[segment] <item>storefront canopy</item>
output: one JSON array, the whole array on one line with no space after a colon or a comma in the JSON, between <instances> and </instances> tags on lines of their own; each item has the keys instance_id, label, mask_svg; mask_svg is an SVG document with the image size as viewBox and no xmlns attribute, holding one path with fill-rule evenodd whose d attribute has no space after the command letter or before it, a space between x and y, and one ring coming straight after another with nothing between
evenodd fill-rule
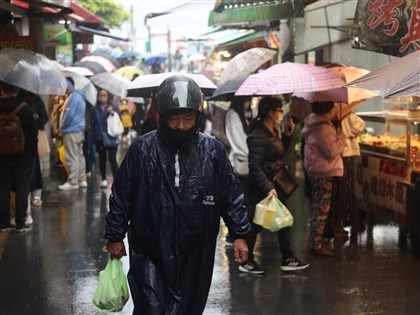
<instances>
[{"instance_id":1,"label":"storefront canopy","mask_svg":"<svg viewBox=\"0 0 420 315\"><path fill-rule=\"evenodd\" d=\"M234 0L219 0L212 11L210 12L208 24L210 26L224 26L239 27L237 26L251 27L264 25L265 26L269 26L271 21L278 21L282 19L288 19L296 17L303 16L303 9L306 1L262 1L258 2L254 1Z\"/></svg>"},{"instance_id":2,"label":"storefront canopy","mask_svg":"<svg viewBox=\"0 0 420 315\"><path fill-rule=\"evenodd\" d=\"M101 30L84 26L82 25L76 25L76 27L74 31L78 32L82 31L81 32L93 35L96 35L106 37L123 41L127 42L130 40L127 38L123 38L112 34L104 30Z\"/></svg>"}]
</instances>

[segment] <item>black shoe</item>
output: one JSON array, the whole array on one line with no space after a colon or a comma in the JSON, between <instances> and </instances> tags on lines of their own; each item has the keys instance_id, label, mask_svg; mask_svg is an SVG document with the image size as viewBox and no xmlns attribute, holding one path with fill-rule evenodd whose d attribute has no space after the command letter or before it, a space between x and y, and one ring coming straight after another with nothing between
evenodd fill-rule
<instances>
[{"instance_id":1,"label":"black shoe","mask_svg":"<svg viewBox=\"0 0 420 315\"><path fill-rule=\"evenodd\" d=\"M303 263L298 259L294 257L292 257L283 261L280 268L284 271L294 271L306 269L310 265L307 263Z\"/></svg>"},{"instance_id":2,"label":"black shoe","mask_svg":"<svg viewBox=\"0 0 420 315\"><path fill-rule=\"evenodd\" d=\"M15 226L9 223L7 224L1 224L0 227L0 232L7 232L15 228Z\"/></svg>"},{"instance_id":3,"label":"black shoe","mask_svg":"<svg viewBox=\"0 0 420 315\"><path fill-rule=\"evenodd\" d=\"M226 236L225 242L225 246L228 247L233 247L234 240L233 239L228 233Z\"/></svg>"},{"instance_id":4,"label":"black shoe","mask_svg":"<svg viewBox=\"0 0 420 315\"><path fill-rule=\"evenodd\" d=\"M253 274L257 275L261 275L265 273L267 271L259 267L258 264L254 261L249 261L243 265L240 265L239 267L239 271L245 273Z\"/></svg>"},{"instance_id":5,"label":"black shoe","mask_svg":"<svg viewBox=\"0 0 420 315\"><path fill-rule=\"evenodd\" d=\"M26 225L16 226L16 232L25 232L31 230L32 226L33 225L24 224Z\"/></svg>"}]
</instances>

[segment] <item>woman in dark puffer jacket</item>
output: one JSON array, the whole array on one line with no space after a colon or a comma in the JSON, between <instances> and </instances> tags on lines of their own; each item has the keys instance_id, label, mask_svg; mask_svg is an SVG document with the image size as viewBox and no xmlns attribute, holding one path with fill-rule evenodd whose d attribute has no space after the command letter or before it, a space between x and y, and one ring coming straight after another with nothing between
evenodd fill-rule
<instances>
[{"instance_id":1,"label":"woman in dark puffer jacket","mask_svg":"<svg viewBox=\"0 0 420 315\"><path fill-rule=\"evenodd\" d=\"M254 215L256 204L269 195L278 196L272 182L274 175L284 164L283 158L286 151L290 145L294 129L294 124L292 120L287 123L285 132L280 136L279 128L282 121L283 113L281 100L273 97L265 97L260 100L257 118L251 122L250 131L247 140L249 152L249 173L246 198L248 199L247 206L251 223ZM290 237L291 227L286 227L277 232L278 240L282 257L281 269L284 271L293 271L307 268L310 264L302 263L299 259L295 258L291 249ZM266 271L259 267L254 260L253 250L256 242L257 234L261 232L262 227L253 223L252 233L247 241L249 252L249 261L245 264L238 267L241 272L255 274L262 274Z\"/></svg>"}]
</instances>

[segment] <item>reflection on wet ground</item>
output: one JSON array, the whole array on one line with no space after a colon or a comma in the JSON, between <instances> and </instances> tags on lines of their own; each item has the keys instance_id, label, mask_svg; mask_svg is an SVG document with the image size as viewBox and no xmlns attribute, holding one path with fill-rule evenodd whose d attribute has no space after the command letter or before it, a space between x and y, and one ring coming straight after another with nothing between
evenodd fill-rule
<instances>
[{"instance_id":1,"label":"reflection on wet ground","mask_svg":"<svg viewBox=\"0 0 420 315\"><path fill-rule=\"evenodd\" d=\"M348 239L338 239L333 242L337 255L333 258L309 257L307 248L308 226L308 214L301 186L288 204L295 218L293 233L293 246L297 256L312 263L308 270L288 274L280 270L281 259L275 235L264 230L256 246L256 260L268 269L267 275L259 277L240 274L232 258L232 249L224 247L226 229L222 223L216 255L213 282L205 312L206 315L253 314L341 315L346 314L417 314L420 307L420 262L412 257L410 251L400 250L398 246L398 227L391 223L367 226L366 231L359 234L357 241L351 243ZM109 187L103 190L99 188L99 177L89 178L89 188L70 192L59 192L56 186L64 181L64 173L53 167L45 169L45 187L42 208L33 208L34 226L30 232L20 234L12 232L0 234L0 315L37 314L41 315L100 314L92 305L91 300L97 284L98 273L105 267L108 257L103 251L104 218L108 208ZM131 299L120 314L131 314L133 308ZM124 269L128 270L128 258L123 258Z\"/></svg>"}]
</instances>

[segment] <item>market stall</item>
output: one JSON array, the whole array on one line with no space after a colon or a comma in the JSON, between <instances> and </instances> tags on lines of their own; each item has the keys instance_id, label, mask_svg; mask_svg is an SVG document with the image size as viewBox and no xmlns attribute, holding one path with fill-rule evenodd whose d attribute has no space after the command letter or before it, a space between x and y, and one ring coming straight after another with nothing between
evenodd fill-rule
<instances>
[{"instance_id":1,"label":"market stall","mask_svg":"<svg viewBox=\"0 0 420 315\"><path fill-rule=\"evenodd\" d=\"M360 208L381 217L386 215L394 217L402 228L408 231L420 228L420 214L415 202L414 187L414 182L420 174L420 112L418 108L420 97L410 97L410 98L383 100L383 111L359 113L357 114L365 120L367 132L360 136L361 157L356 160L356 176L355 183L356 195L360 202Z\"/></svg>"}]
</instances>

